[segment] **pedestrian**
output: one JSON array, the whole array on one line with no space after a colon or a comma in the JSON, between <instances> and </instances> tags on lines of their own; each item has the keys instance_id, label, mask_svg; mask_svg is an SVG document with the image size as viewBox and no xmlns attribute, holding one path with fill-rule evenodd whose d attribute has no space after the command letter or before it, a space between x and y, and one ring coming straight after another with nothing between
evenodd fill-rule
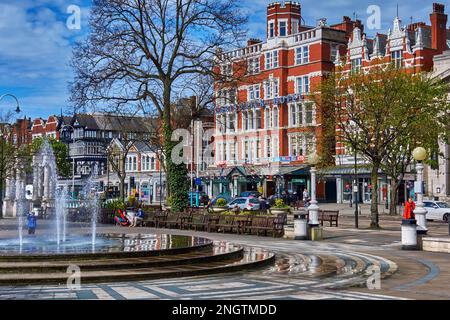
<instances>
[{"instance_id":1,"label":"pedestrian","mask_svg":"<svg viewBox=\"0 0 450 320\"><path fill-rule=\"evenodd\" d=\"M309 205L309 193L307 189L305 188L303 192L303 198L304 206L306 209Z\"/></svg>"},{"instance_id":2,"label":"pedestrian","mask_svg":"<svg viewBox=\"0 0 450 320\"><path fill-rule=\"evenodd\" d=\"M37 225L37 219L35 215L32 211L30 211L27 216L27 220L28 232L29 235L34 235Z\"/></svg>"},{"instance_id":3,"label":"pedestrian","mask_svg":"<svg viewBox=\"0 0 450 320\"><path fill-rule=\"evenodd\" d=\"M404 219L407 220L415 220L415 216L414 211L416 207L416 206L412 198L409 198L408 202L405 204L404 213Z\"/></svg>"},{"instance_id":4,"label":"pedestrian","mask_svg":"<svg viewBox=\"0 0 450 320\"><path fill-rule=\"evenodd\" d=\"M267 205L265 200L261 195L259 198L260 207L260 211L264 213L268 212L267 211Z\"/></svg>"},{"instance_id":5,"label":"pedestrian","mask_svg":"<svg viewBox=\"0 0 450 320\"><path fill-rule=\"evenodd\" d=\"M143 211L141 207L140 206L134 218L134 220L132 226L133 227L137 227L138 224L141 224L142 220L143 222L144 215Z\"/></svg>"}]
</instances>

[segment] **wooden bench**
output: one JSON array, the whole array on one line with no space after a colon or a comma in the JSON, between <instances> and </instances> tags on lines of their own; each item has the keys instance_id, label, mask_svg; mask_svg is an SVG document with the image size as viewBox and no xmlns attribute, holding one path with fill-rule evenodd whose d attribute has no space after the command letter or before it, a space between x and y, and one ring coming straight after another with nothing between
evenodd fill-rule
<instances>
[{"instance_id":1,"label":"wooden bench","mask_svg":"<svg viewBox=\"0 0 450 320\"><path fill-rule=\"evenodd\" d=\"M166 224L167 223L165 223L168 217L169 213L169 211L160 211L156 213L155 218L155 226L156 228L160 228Z\"/></svg>"},{"instance_id":2,"label":"wooden bench","mask_svg":"<svg viewBox=\"0 0 450 320\"><path fill-rule=\"evenodd\" d=\"M337 228L338 226L339 211L323 210L321 210L319 214L319 219L322 226L323 226L325 221L326 221L330 223L330 227L333 227L333 223Z\"/></svg>"},{"instance_id":3,"label":"wooden bench","mask_svg":"<svg viewBox=\"0 0 450 320\"><path fill-rule=\"evenodd\" d=\"M170 214L168 215L166 220L165 221L161 221L161 227L168 228L176 228L181 225L181 213L176 213L178 214Z\"/></svg>"},{"instance_id":4,"label":"wooden bench","mask_svg":"<svg viewBox=\"0 0 450 320\"><path fill-rule=\"evenodd\" d=\"M156 211L145 212L145 216L142 222L143 222L143 226L148 227L155 227L156 223Z\"/></svg>"},{"instance_id":5,"label":"wooden bench","mask_svg":"<svg viewBox=\"0 0 450 320\"><path fill-rule=\"evenodd\" d=\"M269 219L268 217L258 216L253 216L255 217L251 217L251 222L248 226L244 228L245 232L250 233L248 234L253 234L253 232L256 232L256 235L260 236L260 232L263 232L265 236L266 235L268 230L272 228L268 226Z\"/></svg>"},{"instance_id":6,"label":"wooden bench","mask_svg":"<svg viewBox=\"0 0 450 320\"><path fill-rule=\"evenodd\" d=\"M193 229L196 231L206 231L207 228L209 223L209 219L210 215L209 214L203 215L205 214L193 214L192 217L191 221L186 221L184 225L187 229Z\"/></svg>"},{"instance_id":7,"label":"wooden bench","mask_svg":"<svg viewBox=\"0 0 450 320\"><path fill-rule=\"evenodd\" d=\"M221 214L219 223L216 225L218 229L218 231L220 231L223 233L227 232L231 233L236 229L237 231L237 225L235 224L236 216L234 215L222 215Z\"/></svg>"}]
</instances>

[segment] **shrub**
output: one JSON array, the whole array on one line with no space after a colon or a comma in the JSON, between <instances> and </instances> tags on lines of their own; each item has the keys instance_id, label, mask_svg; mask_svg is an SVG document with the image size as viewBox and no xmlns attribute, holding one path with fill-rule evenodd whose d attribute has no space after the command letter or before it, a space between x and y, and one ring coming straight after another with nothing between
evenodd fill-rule
<instances>
[{"instance_id":1,"label":"shrub","mask_svg":"<svg viewBox=\"0 0 450 320\"><path fill-rule=\"evenodd\" d=\"M285 205L283 200L281 199L277 199L275 202L275 206L274 204L273 208L278 209L287 209L290 207L287 205Z\"/></svg>"},{"instance_id":2,"label":"shrub","mask_svg":"<svg viewBox=\"0 0 450 320\"><path fill-rule=\"evenodd\" d=\"M115 200L108 203L107 202L106 208L112 210L125 210L126 208L126 206L124 202L120 200Z\"/></svg>"},{"instance_id":3,"label":"shrub","mask_svg":"<svg viewBox=\"0 0 450 320\"><path fill-rule=\"evenodd\" d=\"M227 201L225 199L221 198L222 199L218 199L216 203L216 206L219 207L225 207L227 205Z\"/></svg>"}]
</instances>

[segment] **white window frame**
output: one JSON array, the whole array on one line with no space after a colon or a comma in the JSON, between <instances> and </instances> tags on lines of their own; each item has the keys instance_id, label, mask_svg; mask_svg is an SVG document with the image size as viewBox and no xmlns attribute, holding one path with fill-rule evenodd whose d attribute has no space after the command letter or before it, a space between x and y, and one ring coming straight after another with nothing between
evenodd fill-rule
<instances>
[{"instance_id":1,"label":"white window frame","mask_svg":"<svg viewBox=\"0 0 450 320\"><path fill-rule=\"evenodd\" d=\"M279 19L278 22L278 36L281 37L285 37L289 35L288 24L288 20L286 19ZM281 33L281 24L284 23L284 27L285 33L283 36Z\"/></svg>"}]
</instances>

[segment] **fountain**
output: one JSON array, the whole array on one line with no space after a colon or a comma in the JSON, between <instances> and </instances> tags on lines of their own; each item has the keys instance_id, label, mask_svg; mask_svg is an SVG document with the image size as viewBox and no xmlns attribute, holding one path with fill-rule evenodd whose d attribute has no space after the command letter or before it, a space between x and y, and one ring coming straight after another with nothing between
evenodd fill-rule
<instances>
[{"instance_id":1,"label":"fountain","mask_svg":"<svg viewBox=\"0 0 450 320\"><path fill-rule=\"evenodd\" d=\"M69 187L58 179L56 160L50 143L45 139L41 148L33 157L32 164L33 198L28 200L25 191L28 178L23 160L19 160L8 176L5 201L8 208L6 218L13 218L18 230L16 235L4 238L0 230L0 285L25 284L64 283L68 278L67 270L75 264L83 270L83 281L93 282L102 281L115 281L172 277L195 274L201 274L246 268L250 265L262 265L273 262L275 255L267 253L250 261L242 247L215 243L203 237L163 234L146 234L98 233L97 222L101 209L97 181L98 167L93 168L92 174L84 183L84 187L79 200L79 208L69 209ZM37 223L36 235L23 233L25 216L31 211L40 218ZM82 211L90 217L89 232L86 233L84 217L79 218ZM214 262L214 269L208 264ZM69 220L77 224L68 224Z\"/></svg>"},{"instance_id":2,"label":"fountain","mask_svg":"<svg viewBox=\"0 0 450 320\"><path fill-rule=\"evenodd\" d=\"M90 231L88 235L83 234L78 230L68 229L67 222L68 216L69 188L67 184L59 183L55 156L48 140L44 140L40 149L33 155L32 162L33 194L32 201L26 199L25 193L27 177L24 159L18 159L15 168L11 171L6 188L6 200L12 208L9 208L10 216L16 218L17 228L17 238L0 239L0 259L2 254L8 255L21 254L28 257L38 254L52 255L57 256L61 254L98 254L107 252L140 251L189 246L188 244L196 245L210 242L201 238L159 235L160 236L144 235L138 242L125 235L111 235L97 234L97 222L101 209L99 191L97 187L98 167L94 167L90 176L85 182L79 201L80 206L79 210L85 210L90 217ZM50 220L49 224L39 219L36 235L25 235L23 231L26 215L31 211L45 220ZM46 225L46 230L38 225Z\"/></svg>"}]
</instances>

